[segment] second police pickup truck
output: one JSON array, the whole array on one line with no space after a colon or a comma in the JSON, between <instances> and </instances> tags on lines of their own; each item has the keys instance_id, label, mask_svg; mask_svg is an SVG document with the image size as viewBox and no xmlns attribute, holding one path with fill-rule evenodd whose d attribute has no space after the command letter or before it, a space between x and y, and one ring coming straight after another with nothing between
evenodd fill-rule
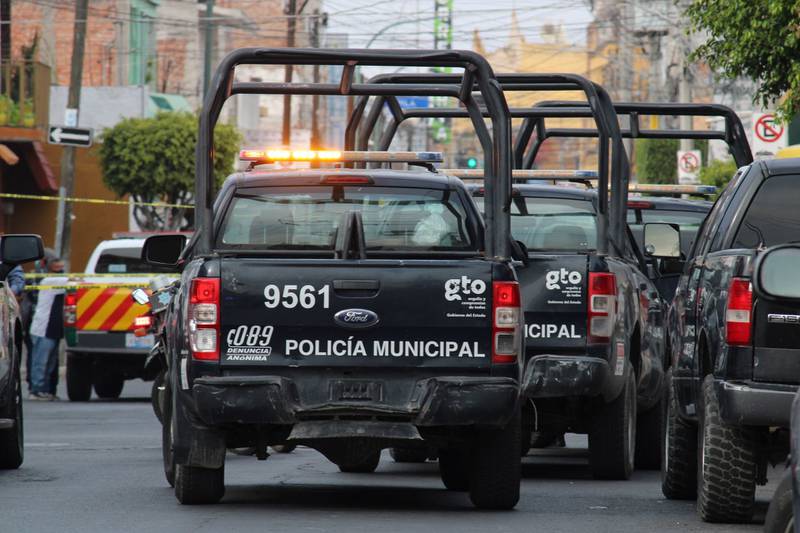
<instances>
[{"instance_id":1,"label":"second police pickup truck","mask_svg":"<svg viewBox=\"0 0 800 533\"><path fill-rule=\"evenodd\" d=\"M451 490L468 491L475 506L507 510L518 502L520 478L519 388L522 335L519 288L510 256L509 218L501 207L510 192L510 123L504 98L485 59L471 52L241 49L228 55L219 67L202 112L197 157L197 231L178 261L183 239L173 236L150 237L142 254L151 264L174 264L182 270L181 284L166 316L168 365L163 440L165 473L180 503L217 502L223 494L226 448L254 447L258 458L265 459L268 444L301 443L317 449L346 472L374 471L381 449L423 440L438 450L442 480ZM214 200L212 165L213 128L225 99L238 93L373 94L387 87L352 83L355 64L462 68L467 89L477 80L492 120L491 131L479 117L474 125L486 142L487 210L485 226L462 181L425 170L324 168L261 170L260 165L301 159L325 168L345 161L404 162L429 167L440 158L430 154L287 151L244 151L252 170L229 177ZM233 83L234 67L243 64L326 64L344 67L340 84ZM461 99L465 106L477 107L469 90L445 86L438 94ZM396 88L400 94L418 94L419 88Z\"/></svg>"},{"instance_id":2,"label":"second police pickup truck","mask_svg":"<svg viewBox=\"0 0 800 533\"><path fill-rule=\"evenodd\" d=\"M753 290L752 272L765 248L798 240L800 233L800 212L796 207L800 182L800 166L797 159L757 161L740 169L716 202L700 231L680 280L669 319L669 341L672 359L662 484L663 493L670 498L697 498L698 511L702 519L715 522L748 521L752 518L756 485L766 483L767 464L781 461L788 451L788 431L792 401L800 380L800 318L795 307L776 299L759 297Z\"/></svg>"}]
</instances>

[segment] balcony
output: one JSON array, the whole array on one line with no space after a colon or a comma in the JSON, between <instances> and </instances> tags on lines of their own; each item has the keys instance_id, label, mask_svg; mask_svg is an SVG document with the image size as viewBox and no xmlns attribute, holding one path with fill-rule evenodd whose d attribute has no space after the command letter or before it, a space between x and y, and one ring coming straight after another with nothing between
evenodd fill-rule
<instances>
[{"instance_id":1,"label":"balcony","mask_svg":"<svg viewBox=\"0 0 800 533\"><path fill-rule=\"evenodd\" d=\"M0 129L9 128L46 129L48 125L50 81L50 67L42 63L18 60L0 62L0 109Z\"/></svg>"}]
</instances>

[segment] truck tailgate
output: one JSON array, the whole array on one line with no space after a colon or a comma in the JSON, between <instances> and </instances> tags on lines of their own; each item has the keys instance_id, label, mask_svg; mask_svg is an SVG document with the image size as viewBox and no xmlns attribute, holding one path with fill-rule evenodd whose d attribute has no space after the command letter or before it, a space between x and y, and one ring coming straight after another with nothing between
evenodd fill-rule
<instances>
[{"instance_id":1,"label":"truck tailgate","mask_svg":"<svg viewBox=\"0 0 800 533\"><path fill-rule=\"evenodd\" d=\"M221 365L329 367L421 367L476 369L489 367L491 363L491 263L479 260L367 260L361 261L228 258L221 261Z\"/></svg>"},{"instance_id":2,"label":"truck tailgate","mask_svg":"<svg viewBox=\"0 0 800 533\"><path fill-rule=\"evenodd\" d=\"M754 357L753 376L754 380L778 383L796 384L800 383L800 312L796 306L789 306L763 299L757 299L754 308L754 323L753 327Z\"/></svg>"},{"instance_id":3,"label":"truck tailgate","mask_svg":"<svg viewBox=\"0 0 800 533\"><path fill-rule=\"evenodd\" d=\"M572 254L568 255L539 255L531 257L529 266L518 270L525 322L526 354L531 355L563 351L567 352L584 349L586 344L587 311L586 294L588 259L586 255Z\"/></svg>"}]
</instances>

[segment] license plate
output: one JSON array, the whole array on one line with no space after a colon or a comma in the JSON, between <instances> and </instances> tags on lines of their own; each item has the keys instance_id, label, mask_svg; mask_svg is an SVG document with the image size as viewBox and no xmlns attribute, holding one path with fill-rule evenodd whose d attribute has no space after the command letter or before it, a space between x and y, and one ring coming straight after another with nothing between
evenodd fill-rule
<instances>
[{"instance_id":1,"label":"license plate","mask_svg":"<svg viewBox=\"0 0 800 533\"><path fill-rule=\"evenodd\" d=\"M334 381L330 383L330 399L333 401L381 401L383 396L382 383L378 382L349 380L342 380L338 381Z\"/></svg>"},{"instance_id":2,"label":"license plate","mask_svg":"<svg viewBox=\"0 0 800 533\"><path fill-rule=\"evenodd\" d=\"M125 347L133 349L147 349L151 348L155 344L154 335L150 334L144 336L138 337L133 333L126 333L125 340Z\"/></svg>"}]
</instances>

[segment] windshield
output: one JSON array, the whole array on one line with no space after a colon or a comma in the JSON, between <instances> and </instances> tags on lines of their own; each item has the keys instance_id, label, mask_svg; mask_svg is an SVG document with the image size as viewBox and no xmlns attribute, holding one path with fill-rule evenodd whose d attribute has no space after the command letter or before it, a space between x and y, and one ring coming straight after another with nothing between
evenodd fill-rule
<instances>
[{"instance_id":1,"label":"windshield","mask_svg":"<svg viewBox=\"0 0 800 533\"><path fill-rule=\"evenodd\" d=\"M582 251L595 250L597 236L595 207L589 200L557 198L514 196L511 207L511 228L514 239L523 242L529 250ZM483 214L484 197L474 197L479 209Z\"/></svg>"},{"instance_id":2,"label":"windshield","mask_svg":"<svg viewBox=\"0 0 800 533\"><path fill-rule=\"evenodd\" d=\"M217 248L232 248L278 250L334 250L338 228L349 212L358 211L362 217L366 250L464 251L476 250L475 240L467 226L465 210L458 196L442 190L351 185L328 186L276 187L242 188L237 191L227 212L217 244Z\"/></svg>"}]
</instances>

